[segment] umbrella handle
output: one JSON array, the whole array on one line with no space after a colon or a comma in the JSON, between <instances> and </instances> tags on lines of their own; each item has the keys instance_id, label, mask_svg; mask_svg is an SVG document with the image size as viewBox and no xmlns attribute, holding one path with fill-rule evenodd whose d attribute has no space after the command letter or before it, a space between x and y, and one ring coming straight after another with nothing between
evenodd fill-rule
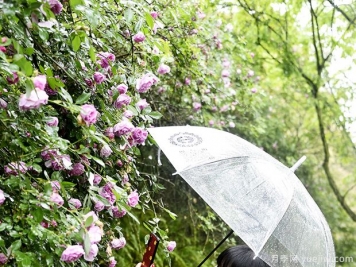
<instances>
[{"instance_id":1,"label":"umbrella handle","mask_svg":"<svg viewBox=\"0 0 356 267\"><path fill-rule=\"evenodd\" d=\"M306 160L306 156L305 155L301 157L290 169L292 172L295 172L298 167Z\"/></svg>"},{"instance_id":2,"label":"umbrella handle","mask_svg":"<svg viewBox=\"0 0 356 267\"><path fill-rule=\"evenodd\" d=\"M230 235L233 235L231 234L235 231L231 230L223 240L212 250L198 266L198 267L202 266L205 261L221 246Z\"/></svg>"}]
</instances>

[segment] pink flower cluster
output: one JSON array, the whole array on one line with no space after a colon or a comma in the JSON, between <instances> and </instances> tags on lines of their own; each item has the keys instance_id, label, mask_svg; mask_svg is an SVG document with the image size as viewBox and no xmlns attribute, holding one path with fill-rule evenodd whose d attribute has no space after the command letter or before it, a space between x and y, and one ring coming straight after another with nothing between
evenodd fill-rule
<instances>
[{"instance_id":1,"label":"pink flower cluster","mask_svg":"<svg viewBox=\"0 0 356 267\"><path fill-rule=\"evenodd\" d=\"M25 174L29 169L24 162L20 161L21 162L12 162L4 166L4 170L5 174L10 175L18 175L20 173Z\"/></svg>"},{"instance_id":2,"label":"pink flower cluster","mask_svg":"<svg viewBox=\"0 0 356 267\"><path fill-rule=\"evenodd\" d=\"M44 91L46 87L47 83L47 80L45 75L39 75L33 78L33 82L35 89L33 90L28 94L23 94L20 96L19 105L20 110L25 111L33 109L37 109L42 105L47 104L48 100L48 96L46 92Z\"/></svg>"},{"instance_id":3,"label":"pink flower cluster","mask_svg":"<svg viewBox=\"0 0 356 267\"><path fill-rule=\"evenodd\" d=\"M89 126L92 124L96 123L97 119L99 115L99 114L94 106L95 105L90 104L86 104L82 106L81 109L80 115L86 125Z\"/></svg>"},{"instance_id":4,"label":"pink flower cluster","mask_svg":"<svg viewBox=\"0 0 356 267\"><path fill-rule=\"evenodd\" d=\"M148 133L145 129L138 127L135 128L129 120L125 119L120 122L115 125L114 124L113 131L114 135L119 137L123 136L127 137L129 141L131 146L134 146L139 144L143 144L147 138L148 134Z\"/></svg>"},{"instance_id":5,"label":"pink flower cluster","mask_svg":"<svg viewBox=\"0 0 356 267\"><path fill-rule=\"evenodd\" d=\"M145 73L141 78L137 80L136 85L136 90L140 93L146 93L151 87L159 82L159 80L154 74L150 73Z\"/></svg>"},{"instance_id":6,"label":"pink flower cluster","mask_svg":"<svg viewBox=\"0 0 356 267\"><path fill-rule=\"evenodd\" d=\"M72 163L69 155L64 155L60 154L57 150L46 149L41 152L41 155L42 159L46 161L45 164L46 167L57 171L61 170L70 169Z\"/></svg>"}]
</instances>

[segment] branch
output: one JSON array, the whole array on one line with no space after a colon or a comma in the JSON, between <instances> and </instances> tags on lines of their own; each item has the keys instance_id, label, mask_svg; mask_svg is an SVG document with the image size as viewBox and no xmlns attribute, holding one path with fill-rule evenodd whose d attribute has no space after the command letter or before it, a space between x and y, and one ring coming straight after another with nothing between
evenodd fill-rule
<instances>
[{"instance_id":1,"label":"branch","mask_svg":"<svg viewBox=\"0 0 356 267\"><path fill-rule=\"evenodd\" d=\"M350 23L350 24L354 24L356 26L355 22L356 18L356 17L353 19L350 18L346 13L346 12L341 9L335 4L333 0L327 0L334 8L335 9L343 15Z\"/></svg>"},{"instance_id":2,"label":"branch","mask_svg":"<svg viewBox=\"0 0 356 267\"><path fill-rule=\"evenodd\" d=\"M324 171L330 186L332 189L338 201L343 208L352 220L356 222L356 214L345 201L345 196L346 194L342 196L336 184L333 176L330 171L329 167L330 155L328 144L326 138L325 132L325 128L322 116L322 112L319 105L319 104L316 98L315 104L314 104L318 118L319 130L324 152L324 156L323 167Z\"/></svg>"}]
</instances>

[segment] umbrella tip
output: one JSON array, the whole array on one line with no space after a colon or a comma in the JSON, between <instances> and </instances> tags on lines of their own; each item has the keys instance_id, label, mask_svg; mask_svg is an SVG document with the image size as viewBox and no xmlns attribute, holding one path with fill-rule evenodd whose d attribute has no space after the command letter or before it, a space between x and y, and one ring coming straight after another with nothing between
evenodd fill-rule
<instances>
[{"instance_id":1,"label":"umbrella tip","mask_svg":"<svg viewBox=\"0 0 356 267\"><path fill-rule=\"evenodd\" d=\"M298 167L306 160L306 156L304 155L289 169L293 172L295 172Z\"/></svg>"}]
</instances>

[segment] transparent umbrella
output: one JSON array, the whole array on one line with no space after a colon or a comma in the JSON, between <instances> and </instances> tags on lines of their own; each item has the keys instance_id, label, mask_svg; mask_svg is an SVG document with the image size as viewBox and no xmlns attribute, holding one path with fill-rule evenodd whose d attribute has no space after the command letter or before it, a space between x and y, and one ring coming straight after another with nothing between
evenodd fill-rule
<instances>
[{"instance_id":1,"label":"transparent umbrella","mask_svg":"<svg viewBox=\"0 0 356 267\"><path fill-rule=\"evenodd\" d=\"M268 154L247 141L229 133L211 128L186 126L162 127L149 129L150 133L177 171L187 182L207 203L255 253L256 257L260 258L271 266L296 267L335 267L335 253L330 229L322 213L303 185L293 172L297 166L288 168Z\"/></svg>"}]
</instances>

